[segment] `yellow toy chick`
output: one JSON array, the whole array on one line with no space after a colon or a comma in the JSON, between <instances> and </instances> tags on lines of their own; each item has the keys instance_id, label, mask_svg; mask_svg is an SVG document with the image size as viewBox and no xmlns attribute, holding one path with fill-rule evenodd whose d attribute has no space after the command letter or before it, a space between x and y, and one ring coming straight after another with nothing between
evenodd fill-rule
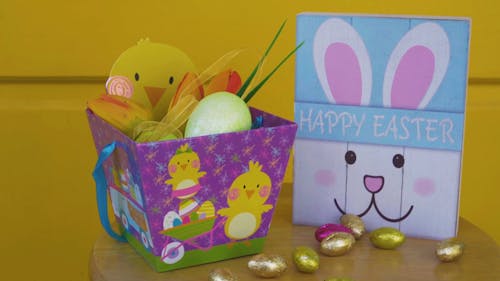
<instances>
[{"instance_id":1,"label":"yellow toy chick","mask_svg":"<svg viewBox=\"0 0 500 281\"><path fill-rule=\"evenodd\" d=\"M267 174L261 171L262 167L258 162L249 161L249 170L236 178L229 189L227 198L228 208L220 209L217 213L228 218L225 224L225 232L226 236L233 240L241 240L249 237L257 231L260 226L262 218L262 214L274 208L269 204L264 204L268 198L271 192L271 179Z\"/></svg>"},{"instance_id":2,"label":"yellow toy chick","mask_svg":"<svg viewBox=\"0 0 500 281\"><path fill-rule=\"evenodd\" d=\"M118 95L127 97L149 109L152 111L154 120L158 121L164 117L167 111L170 102L176 91L179 84L186 73L195 71L195 66L188 56L177 48L164 44L150 42L149 39L143 39L134 46L128 49L120 55L112 67L109 78L106 84L107 94Z\"/></svg>"},{"instance_id":3,"label":"yellow toy chick","mask_svg":"<svg viewBox=\"0 0 500 281\"><path fill-rule=\"evenodd\" d=\"M172 197L181 199L179 206L178 214L183 223L187 223L193 220L203 219L215 216L215 209L211 201L204 201L201 205L193 198L201 188L199 181L199 178L203 177L207 172L200 172L200 160L198 154L191 149L188 144L184 144L177 150L175 155L169 160L168 169L171 178L165 181L166 184L172 185Z\"/></svg>"}]
</instances>

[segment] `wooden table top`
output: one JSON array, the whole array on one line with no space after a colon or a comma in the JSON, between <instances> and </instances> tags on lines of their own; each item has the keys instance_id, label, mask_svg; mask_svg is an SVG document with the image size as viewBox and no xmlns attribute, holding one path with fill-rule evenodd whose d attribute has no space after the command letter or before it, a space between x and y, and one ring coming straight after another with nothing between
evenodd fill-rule
<instances>
[{"instance_id":1,"label":"wooden table top","mask_svg":"<svg viewBox=\"0 0 500 281\"><path fill-rule=\"evenodd\" d=\"M314 237L315 227L292 225L291 219L292 199L292 184L284 184L264 249L264 253L280 254L286 258L289 264L288 269L278 280L322 280L332 277L349 277L354 280L427 280L500 280L500 250L496 242L481 230L463 218L460 220L458 238L466 244L464 254L458 262L442 263L434 255L436 241L410 238L396 250L382 250L374 248L366 235L356 243L350 252L341 257L329 257L320 254L320 269L312 274L298 272L293 263L291 256L293 249L297 246L309 246L319 251L319 244ZM133 280L150 281L161 280L196 281L208 279L208 273L215 268L229 268L241 280L262 280L251 273L247 267L249 256L167 272L157 273L126 243L117 242L103 233L96 241L91 253L89 264L89 272L91 280L100 281L122 281Z\"/></svg>"}]
</instances>

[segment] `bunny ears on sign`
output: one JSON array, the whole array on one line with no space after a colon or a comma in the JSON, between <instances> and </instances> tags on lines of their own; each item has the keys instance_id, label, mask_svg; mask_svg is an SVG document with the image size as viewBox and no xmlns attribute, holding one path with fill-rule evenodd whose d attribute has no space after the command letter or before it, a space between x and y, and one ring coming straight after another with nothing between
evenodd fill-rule
<instances>
[{"instance_id":1,"label":"bunny ears on sign","mask_svg":"<svg viewBox=\"0 0 500 281\"><path fill-rule=\"evenodd\" d=\"M384 107L411 109L422 109L426 107L438 89L446 73L450 57L450 43L444 30L438 24L431 22L424 22L410 29L401 39L395 47L389 57L385 71L382 92L382 99ZM373 75L370 55L361 37L353 26L340 18L332 18L321 24L316 33L313 45L314 63L319 81L328 100L332 103L350 105L369 105L371 100Z\"/></svg>"}]
</instances>

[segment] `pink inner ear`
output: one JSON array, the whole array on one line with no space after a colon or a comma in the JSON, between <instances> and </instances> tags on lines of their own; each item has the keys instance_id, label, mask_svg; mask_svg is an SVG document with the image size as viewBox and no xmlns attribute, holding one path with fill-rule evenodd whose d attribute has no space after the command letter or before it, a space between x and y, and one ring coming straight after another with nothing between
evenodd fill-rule
<instances>
[{"instance_id":1,"label":"pink inner ear","mask_svg":"<svg viewBox=\"0 0 500 281\"><path fill-rule=\"evenodd\" d=\"M362 82L360 65L356 55L351 47L344 43L334 43L327 48L325 55L325 64L327 80L330 88L331 94L337 104L356 105L360 105L362 93Z\"/></svg>"},{"instance_id":2,"label":"pink inner ear","mask_svg":"<svg viewBox=\"0 0 500 281\"><path fill-rule=\"evenodd\" d=\"M407 51L402 58L396 70L391 91L391 107L413 109L417 109L420 103L424 97L432 81L434 70L435 59L433 53L427 48L423 46L414 46Z\"/></svg>"}]
</instances>

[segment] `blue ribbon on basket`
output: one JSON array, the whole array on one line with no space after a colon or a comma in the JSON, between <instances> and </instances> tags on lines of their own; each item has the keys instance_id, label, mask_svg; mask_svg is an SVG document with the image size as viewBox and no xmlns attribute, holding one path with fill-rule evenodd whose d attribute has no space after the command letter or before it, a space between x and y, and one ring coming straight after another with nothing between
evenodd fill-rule
<instances>
[{"instance_id":1,"label":"blue ribbon on basket","mask_svg":"<svg viewBox=\"0 0 500 281\"><path fill-rule=\"evenodd\" d=\"M261 115L262 116L257 116L253 122L251 128L252 129L257 129L262 127L263 125L263 116Z\"/></svg>"},{"instance_id":2,"label":"blue ribbon on basket","mask_svg":"<svg viewBox=\"0 0 500 281\"><path fill-rule=\"evenodd\" d=\"M104 162L115 150L118 147L116 146L125 147L124 145L118 142L114 141L103 148L100 153L92 175L96 184L96 194L98 210L99 215L101 223L106 232L113 238L121 242L127 242L124 236L115 232L112 228L109 219L108 215L107 196L107 182L103 166Z\"/></svg>"}]
</instances>

